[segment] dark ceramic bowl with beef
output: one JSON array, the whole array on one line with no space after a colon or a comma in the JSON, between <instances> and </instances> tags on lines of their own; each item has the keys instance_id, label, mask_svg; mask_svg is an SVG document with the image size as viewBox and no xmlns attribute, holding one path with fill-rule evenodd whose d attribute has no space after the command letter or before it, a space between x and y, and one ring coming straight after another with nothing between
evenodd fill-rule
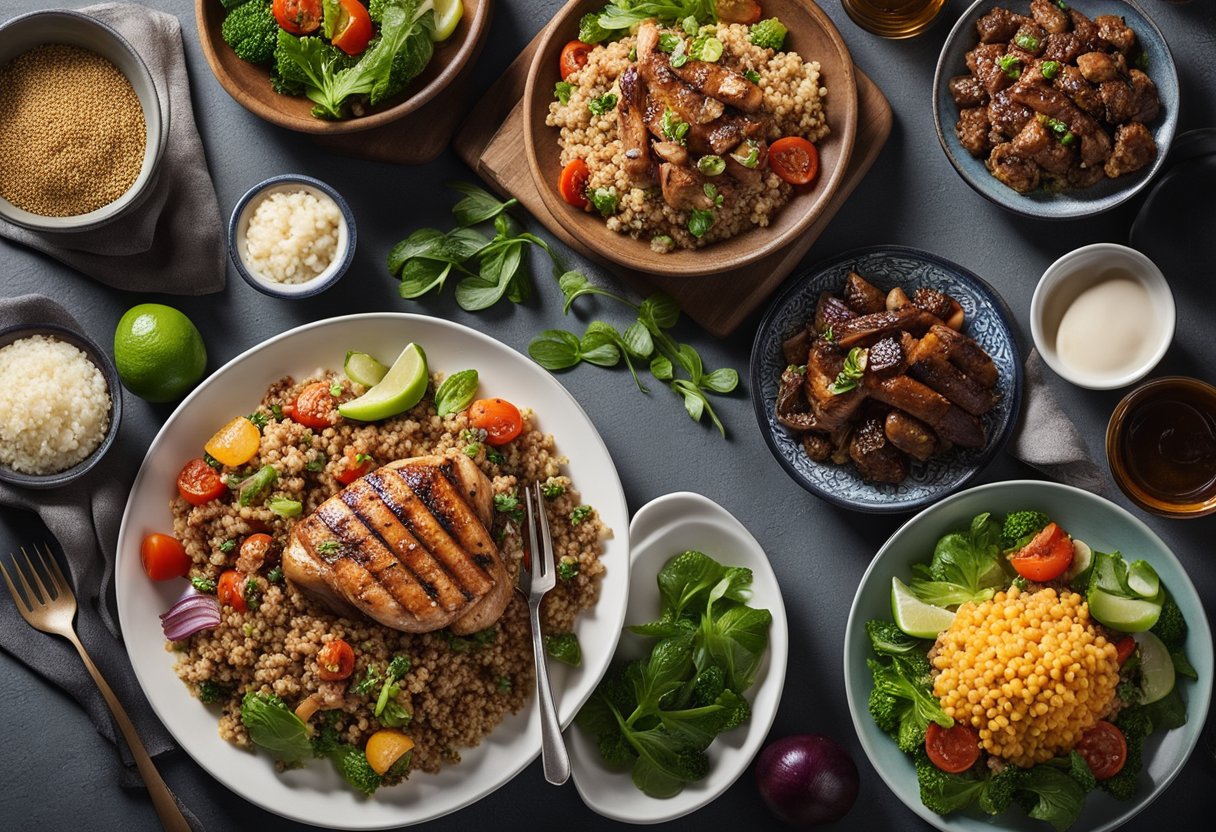
<instances>
[{"instance_id":1,"label":"dark ceramic bowl with beef","mask_svg":"<svg viewBox=\"0 0 1216 832\"><path fill-rule=\"evenodd\" d=\"M1086 216L1112 209L1140 191L1161 168L1175 132L1179 106L1179 86L1173 58L1159 29L1136 3L1119 0L1075 0L1062 9L1056 0L978 0L962 15L947 38L936 68L933 91L934 120L939 140L948 159L969 186L998 205L1025 216L1056 219Z\"/></svg>"}]
</instances>

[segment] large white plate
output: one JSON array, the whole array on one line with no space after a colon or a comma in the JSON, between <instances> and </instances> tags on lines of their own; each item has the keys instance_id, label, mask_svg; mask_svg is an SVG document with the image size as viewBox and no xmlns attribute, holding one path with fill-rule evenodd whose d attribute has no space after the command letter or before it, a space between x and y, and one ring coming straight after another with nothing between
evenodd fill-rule
<instances>
[{"instance_id":1,"label":"large white plate","mask_svg":"<svg viewBox=\"0 0 1216 832\"><path fill-rule=\"evenodd\" d=\"M551 662L550 671L561 721L568 724L606 670L620 634L628 599L628 510L614 464L596 429L576 401L552 376L515 351L474 330L436 318L396 313L377 313L330 319L290 330L233 359L204 382L178 407L153 441L133 486L118 538L117 595L121 627L135 672L155 711L186 752L219 781L248 800L272 812L306 823L353 830L390 828L430 820L469 805L509 781L540 753L540 724L536 704L508 718L476 748L462 751L462 762L435 775L418 773L401 786L383 789L372 799L361 798L343 783L330 764L320 759L304 768L276 775L269 755L245 753L218 738L216 714L191 696L173 672L174 654L165 651L159 616L185 587L182 582L153 583L143 574L138 554L140 540L147 532L171 530L170 501L181 464L200 453L203 442L233 414L253 411L270 383L285 375L305 376L319 368L340 369L347 349L358 349L390 361L409 340L424 346L431 368L451 372L474 366L482 377L481 395L500 396L535 410L540 428L555 435L558 450L570 458L568 470L586 503L594 506L613 535L604 544L605 575L598 605L579 619L576 630L582 646L583 664L577 669Z\"/></svg>"},{"instance_id":2,"label":"large white plate","mask_svg":"<svg viewBox=\"0 0 1216 832\"><path fill-rule=\"evenodd\" d=\"M717 738L709 748L710 773L704 780L687 785L677 796L665 799L652 798L636 788L629 772L610 771L604 764L595 743L577 726L567 733L575 785L585 804L598 813L612 819L639 824L658 824L686 815L712 802L740 777L756 755L774 720L785 680L788 655L788 626L780 588L764 550L746 528L724 508L700 494L681 492L659 497L637 511L630 528L632 576L626 622L633 624L654 620L661 608L656 576L667 560L687 549L701 550L723 564L747 567L753 570L752 606L770 609L772 616L768 651L746 696L753 710L748 722ZM616 658L624 662L647 654L646 640L628 633L622 637Z\"/></svg>"}]
</instances>

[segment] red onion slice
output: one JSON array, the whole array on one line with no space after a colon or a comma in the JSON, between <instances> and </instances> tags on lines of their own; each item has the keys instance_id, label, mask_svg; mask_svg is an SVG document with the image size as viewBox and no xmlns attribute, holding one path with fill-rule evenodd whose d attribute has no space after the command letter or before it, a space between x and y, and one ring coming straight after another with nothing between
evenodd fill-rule
<instances>
[{"instance_id":1,"label":"red onion slice","mask_svg":"<svg viewBox=\"0 0 1216 832\"><path fill-rule=\"evenodd\" d=\"M160 615L164 636L171 641L181 641L203 630L211 629L219 625L221 618L219 601L215 597L201 593L192 584L175 603L164 613Z\"/></svg>"}]
</instances>

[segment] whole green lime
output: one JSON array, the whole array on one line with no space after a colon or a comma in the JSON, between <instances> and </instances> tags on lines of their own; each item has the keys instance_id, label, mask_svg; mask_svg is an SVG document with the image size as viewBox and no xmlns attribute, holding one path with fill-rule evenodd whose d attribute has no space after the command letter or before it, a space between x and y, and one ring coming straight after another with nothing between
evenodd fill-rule
<instances>
[{"instance_id":1,"label":"whole green lime","mask_svg":"<svg viewBox=\"0 0 1216 832\"><path fill-rule=\"evenodd\" d=\"M163 304L145 303L129 309L118 322L114 337L114 354L116 367L124 386L136 395L150 402L169 402L183 397L203 376L207 359L205 346L201 334L189 318L177 309Z\"/></svg>"}]
</instances>

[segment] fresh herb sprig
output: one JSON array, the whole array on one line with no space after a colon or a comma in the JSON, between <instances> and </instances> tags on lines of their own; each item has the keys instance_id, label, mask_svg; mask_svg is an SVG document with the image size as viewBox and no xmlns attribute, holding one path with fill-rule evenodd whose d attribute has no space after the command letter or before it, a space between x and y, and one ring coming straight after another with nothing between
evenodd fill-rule
<instances>
[{"instance_id":1,"label":"fresh herb sprig","mask_svg":"<svg viewBox=\"0 0 1216 832\"><path fill-rule=\"evenodd\" d=\"M585 15L580 22L579 40L592 44L622 37L634 26L648 19L656 19L665 23L682 22L686 31L700 24L714 23L717 19L715 0L612 0L598 12Z\"/></svg>"}]
</instances>

